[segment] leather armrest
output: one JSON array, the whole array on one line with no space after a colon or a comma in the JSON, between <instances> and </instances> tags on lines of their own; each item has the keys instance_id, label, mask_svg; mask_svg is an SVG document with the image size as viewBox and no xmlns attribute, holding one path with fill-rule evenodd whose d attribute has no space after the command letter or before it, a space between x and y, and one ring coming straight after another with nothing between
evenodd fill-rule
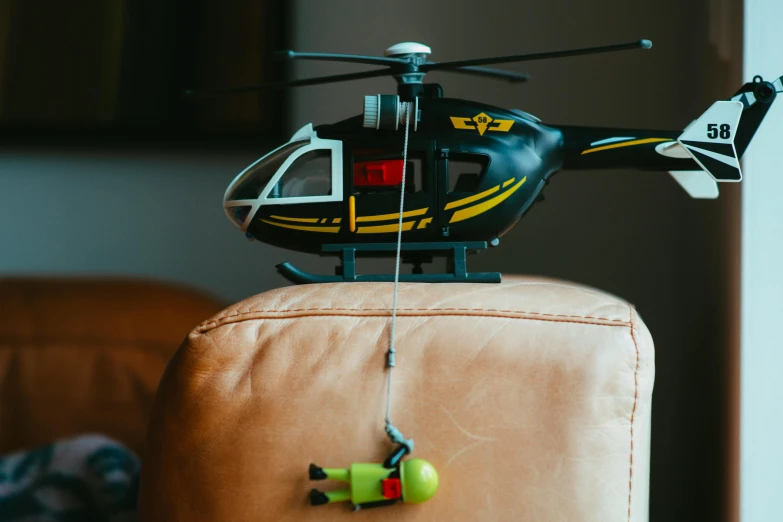
<instances>
[{"instance_id":1,"label":"leather armrest","mask_svg":"<svg viewBox=\"0 0 783 522\"><path fill-rule=\"evenodd\" d=\"M385 357L388 346L392 285L355 283L289 287L262 294L236 304L193 330L164 375L155 406L141 482L139 517L146 521L196 521L335 520L366 516L376 520L520 520L627 522L647 521L651 398L654 376L653 344L648 330L628 303L585 286L518 277L500 284L400 284L396 358L391 418L406 436L415 438L414 456L431 461L440 473L440 489L433 499L421 505L396 504L360 516L343 505L310 506L306 497L312 487L329 489L340 485L308 481L308 464L343 468L354 462L382 462L392 447L383 434L386 384Z\"/></svg>"}]
</instances>

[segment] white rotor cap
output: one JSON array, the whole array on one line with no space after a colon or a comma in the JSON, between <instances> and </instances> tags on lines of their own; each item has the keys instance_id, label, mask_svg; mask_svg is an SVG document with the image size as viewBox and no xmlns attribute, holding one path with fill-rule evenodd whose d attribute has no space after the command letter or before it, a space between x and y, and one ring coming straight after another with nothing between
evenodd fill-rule
<instances>
[{"instance_id":1,"label":"white rotor cap","mask_svg":"<svg viewBox=\"0 0 783 522\"><path fill-rule=\"evenodd\" d=\"M400 56L414 54L431 54L431 48L422 44L414 42L403 42L394 45L385 50L384 55L388 57L391 56Z\"/></svg>"}]
</instances>

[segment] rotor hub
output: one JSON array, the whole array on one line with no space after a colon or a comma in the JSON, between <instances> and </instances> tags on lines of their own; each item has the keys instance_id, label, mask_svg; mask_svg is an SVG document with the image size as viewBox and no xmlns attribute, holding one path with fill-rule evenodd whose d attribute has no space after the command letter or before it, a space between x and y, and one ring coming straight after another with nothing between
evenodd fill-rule
<instances>
[{"instance_id":1,"label":"rotor hub","mask_svg":"<svg viewBox=\"0 0 783 522\"><path fill-rule=\"evenodd\" d=\"M432 51L430 47L416 42L402 42L391 46L385 50L384 54L386 57L402 59L407 61L409 65L403 66L403 69L393 76L399 85L421 85L424 77L426 73L419 70L419 66L425 64L428 56ZM409 98L412 93L408 93L405 98Z\"/></svg>"},{"instance_id":2,"label":"rotor hub","mask_svg":"<svg viewBox=\"0 0 783 522\"><path fill-rule=\"evenodd\" d=\"M412 55L419 55L423 57L432 53L431 47L415 42L401 42L403 43L398 43L386 49L383 56L390 57L404 57Z\"/></svg>"}]
</instances>

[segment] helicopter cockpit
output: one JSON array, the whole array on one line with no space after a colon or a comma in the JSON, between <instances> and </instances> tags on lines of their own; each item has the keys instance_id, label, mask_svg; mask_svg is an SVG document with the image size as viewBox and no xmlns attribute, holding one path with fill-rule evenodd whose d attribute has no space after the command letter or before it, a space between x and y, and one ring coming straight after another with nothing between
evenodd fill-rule
<instances>
[{"instance_id":1,"label":"helicopter cockpit","mask_svg":"<svg viewBox=\"0 0 783 522\"><path fill-rule=\"evenodd\" d=\"M250 219L262 205L284 205L319 202L338 202L343 200L342 176L342 142L338 140L329 140L318 138L311 124L307 124L295 133L289 142L279 147L255 162L237 176L229 186L224 197L224 210L231 221L244 232L247 228Z\"/></svg>"}]
</instances>

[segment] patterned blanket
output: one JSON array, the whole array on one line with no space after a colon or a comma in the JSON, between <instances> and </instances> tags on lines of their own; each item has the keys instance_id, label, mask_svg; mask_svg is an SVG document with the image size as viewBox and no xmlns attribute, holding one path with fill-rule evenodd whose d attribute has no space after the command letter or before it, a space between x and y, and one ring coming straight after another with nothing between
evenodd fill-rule
<instances>
[{"instance_id":1,"label":"patterned blanket","mask_svg":"<svg viewBox=\"0 0 783 522\"><path fill-rule=\"evenodd\" d=\"M57 442L49 445L0 457L0 522L135 522L135 512L140 466L137 457L126 448L114 441L101 436L90 435Z\"/></svg>"}]
</instances>

